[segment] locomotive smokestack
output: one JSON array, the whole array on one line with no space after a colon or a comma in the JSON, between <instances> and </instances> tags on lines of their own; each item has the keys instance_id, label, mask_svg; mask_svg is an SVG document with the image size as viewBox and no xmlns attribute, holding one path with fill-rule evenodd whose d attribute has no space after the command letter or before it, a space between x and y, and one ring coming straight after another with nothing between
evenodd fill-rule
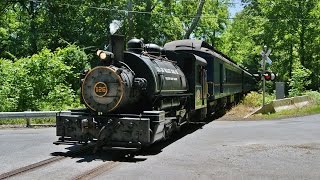
<instances>
[{"instance_id":1,"label":"locomotive smokestack","mask_svg":"<svg viewBox=\"0 0 320 180\"><path fill-rule=\"evenodd\" d=\"M122 28L122 22L124 21L114 20L110 23L109 27L111 36L112 35L115 34L120 28L121 26Z\"/></svg>"},{"instance_id":2,"label":"locomotive smokestack","mask_svg":"<svg viewBox=\"0 0 320 180\"><path fill-rule=\"evenodd\" d=\"M110 38L110 43L111 47L110 49L111 51L114 55L114 61L116 64L120 61L123 61L124 57L124 47L125 45L124 40L124 36L122 35L111 35Z\"/></svg>"}]
</instances>

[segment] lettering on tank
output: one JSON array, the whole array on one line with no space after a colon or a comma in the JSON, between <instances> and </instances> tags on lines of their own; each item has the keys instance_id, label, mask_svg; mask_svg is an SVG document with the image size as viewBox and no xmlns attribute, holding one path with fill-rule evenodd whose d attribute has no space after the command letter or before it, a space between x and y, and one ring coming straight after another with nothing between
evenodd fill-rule
<instances>
[{"instance_id":1,"label":"lettering on tank","mask_svg":"<svg viewBox=\"0 0 320 180\"><path fill-rule=\"evenodd\" d=\"M165 80L172 81L177 81L179 79L172 77L165 77Z\"/></svg>"},{"instance_id":2,"label":"lettering on tank","mask_svg":"<svg viewBox=\"0 0 320 180\"><path fill-rule=\"evenodd\" d=\"M175 69L162 68L156 67L157 72L164 73L173 74L177 74L178 75L179 74L177 70Z\"/></svg>"}]
</instances>

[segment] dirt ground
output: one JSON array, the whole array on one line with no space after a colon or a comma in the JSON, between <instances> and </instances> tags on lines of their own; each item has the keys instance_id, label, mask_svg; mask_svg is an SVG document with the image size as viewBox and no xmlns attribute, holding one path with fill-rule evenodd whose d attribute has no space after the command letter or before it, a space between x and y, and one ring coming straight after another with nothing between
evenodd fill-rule
<instances>
[{"instance_id":1,"label":"dirt ground","mask_svg":"<svg viewBox=\"0 0 320 180\"><path fill-rule=\"evenodd\" d=\"M227 111L223 116L215 120L227 121L231 121L248 120L256 120L257 118L258 117L250 116L246 118L244 118L258 109L259 108L254 108L245 106L242 104L238 104L240 105L237 105L228 110Z\"/></svg>"}]
</instances>

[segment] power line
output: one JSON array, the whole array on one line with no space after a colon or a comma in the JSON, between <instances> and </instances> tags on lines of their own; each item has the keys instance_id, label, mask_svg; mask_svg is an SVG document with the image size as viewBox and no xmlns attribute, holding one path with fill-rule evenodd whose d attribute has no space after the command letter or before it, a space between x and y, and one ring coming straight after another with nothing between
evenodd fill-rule
<instances>
[{"instance_id":1,"label":"power line","mask_svg":"<svg viewBox=\"0 0 320 180\"><path fill-rule=\"evenodd\" d=\"M84 6L90 9L100 10L115 11L125 13L125 14L130 13L142 14L157 15L171 17L179 17L194 18L198 16L188 15L181 15L167 14L150 12L142 11L131 11L125 10L113 9L101 7L89 6ZM218 17L210 15L202 15L199 17L204 18L208 18L232 20L239 19L257 19L261 17L254 17L250 18L246 17L245 18L237 17L233 18L229 17ZM290 20L320 20L320 18L269 18L271 19L266 19L272 21L283 20L281 21ZM78 5L74 5L61 3L59 5L75 7L79 7Z\"/></svg>"},{"instance_id":2,"label":"power line","mask_svg":"<svg viewBox=\"0 0 320 180\"><path fill-rule=\"evenodd\" d=\"M130 10L132 11L127 10L102 7L83 5L78 5L63 3L57 3L57 5L69 7L73 7L78 8L81 6L90 9L105 11L113 11L123 13L127 15L128 13L141 14L153 15L157 16L170 17L175 17L194 18L198 17L199 16L191 15L183 15L171 14L167 14L156 12L138 11ZM219 17L212 15L201 14L200 18L215 19L234 20L238 20L236 19L242 20L259 19L262 17ZM296 20L315 21L319 21L320 19L320 18L294 18L296 17L289 18L285 17L287 18L268 18L270 19L264 18L268 21L283 21ZM41 0L37 0L37 2L45 3L49 3L47 1ZM183 0L186 1L192 1L190 0ZM238 4L240 3L235 3Z\"/></svg>"}]
</instances>

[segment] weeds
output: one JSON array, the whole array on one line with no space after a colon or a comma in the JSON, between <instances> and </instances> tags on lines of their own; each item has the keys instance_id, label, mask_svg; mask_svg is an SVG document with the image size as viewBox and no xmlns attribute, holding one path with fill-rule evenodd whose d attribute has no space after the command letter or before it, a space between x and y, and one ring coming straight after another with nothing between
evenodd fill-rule
<instances>
[{"instance_id":1,"label":"weeds","mask_svg":"<svg viewBox=\"0 0 320 180\"><path fill-rule=\"evenodd\" d=\"M320 105L320 93L316 91L308 91L304 93L304 94L309 96L313 101L316 105Z\"/></svg>"},{"instance_id":2,"label":"weeds","mask_svg":"<svg viewBox=\"0 0 320 180\"><path fill-rule=\"evenodd\" d=\"M242 103L246 106L251 107L257 107L262 106L262 100L263 96L262 93L258 92L250 92L250 93L246 95ZM265 103L269 103L273 100L276 98L274 97L276 96L272 95L266 93L265 98Z\"/></svg>"}]
</instances>

